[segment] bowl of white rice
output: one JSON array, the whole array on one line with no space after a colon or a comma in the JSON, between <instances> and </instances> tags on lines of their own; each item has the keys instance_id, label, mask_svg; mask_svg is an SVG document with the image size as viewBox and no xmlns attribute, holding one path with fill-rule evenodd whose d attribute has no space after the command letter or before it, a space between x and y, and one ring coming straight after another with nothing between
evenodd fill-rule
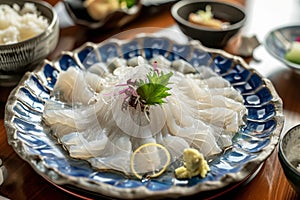
<instances>
[{"instance_id":1,"label":"bowl of white rice","mask_svg":"<svg viewBox=\"0 0 300 200\"><path fill-rule=\"evenodd\" d=\"M0 3L0 73L5 74L16 73L20 74L35 68L38 65L53 51L57 44L59 37L59 30L57 14L55 12L52 6L46 2L42 1L26 0L27 1L17 0L2 0Z\"/></svg>"}]
</instances>

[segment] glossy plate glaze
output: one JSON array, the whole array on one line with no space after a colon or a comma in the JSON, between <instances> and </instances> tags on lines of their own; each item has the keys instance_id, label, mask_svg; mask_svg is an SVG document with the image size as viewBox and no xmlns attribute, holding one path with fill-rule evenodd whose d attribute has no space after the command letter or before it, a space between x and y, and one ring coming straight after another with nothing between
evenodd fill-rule
<instances>
[{"instance_id":1,"label":"glossy plate glaze","mask_svg":"<svg viewBox=\"0 0 300 200\"><path fill-rule=\"evenodd\" d=\"M159 37L152 35L142 35L129 40L121 40L111 39L99 44L87 43L72 52L64 52L55 60L50 62L46 60L44 65L32 72L26 74L18 86L14 89L9 98L6 106L5 123L9 143L22 158L26 161L42 176L51 182L63 188L74 188L101 196L126 199L162 198L166 197L175 198L204 193L214 194L233 185L237 185L249 178L271 154L278 143L284 120L281 101L270 81L264 78L254 70L249 68L247 64L239 57L233 56L221 50L208 49L202 46L197 41L192 41L188 44L179 44L165 37ZM95 63L100 61L105 62L110 58L118 56L128 59L140 55L148 59L156 55L161 55L170 60L184 58L196 68L205 66L211 68L221 76L229 81L236 90L240 91L244 98L248 113L246 124L233 138L233 146L221 155L214 158L209 163L211 169L206 178L202 179L197 177L187 180L181 181L174 178L174 174L165 174L155 179L145 180L130 179L122 174L95 170L85 161L71 158L51 134L49 128L42 123L42 116L45 102L49 99L59 73L73 67L85 70Z\"/></svg>"},{"instance_id":2,"label":"glossy plate glaze","mask_svg":"<svg viewBox=\"0 0 300 200\"><path fill-rule=\"evenodd\" d=\"M285 59L285 55L289 49L289 45L298 38L300 37L300 26L298 25L289 25L291 26L287 26L276 28L268 33L265 39L264 44L265 47L268 52L278 60L286 65L292 69L299 71L300 69L300 65L289 61Z\"/></svg>"}]
</instances>

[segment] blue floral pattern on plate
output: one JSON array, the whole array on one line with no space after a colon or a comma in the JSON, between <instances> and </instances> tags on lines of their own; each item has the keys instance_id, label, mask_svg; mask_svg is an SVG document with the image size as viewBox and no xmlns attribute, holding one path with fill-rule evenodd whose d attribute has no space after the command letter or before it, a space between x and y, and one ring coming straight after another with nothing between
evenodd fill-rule
<instances>
[{"instance_id":1,"label":"blue floral pattern on plate","mask_svg":"<svg viewBox=\"0 0 300 200\"><path fill-rule=\"evenodd\" d=\"M11 94L6 106L5 124L9 143L21 157L29 163L40 174L55 184L62 186L67 185L72 186L98 194L116 198L145 198L176 197L203 193L208 191L219 190L229 185L243 181L256 171L272 152L277 144L283 125L284 119L282 111L282 102L269 80L262 77L245 63L241 58L233 56L220 50L208 49L193 40L188 44L179 44L167 38L150 35L135 38L131 40L120 40L112 39L99 44L87 43L72 52L64 52L55 60L51 62L46 60L44 65L32 72L28 72ZM233 137L233 146L222 154L210 160L209 163L211 170L205 178L195 177L189 180L177 180L171 171L155 179L146 181L135 180L115 172L100 172L92 168L87 162L71 158L51 134L49 128L43 124L42 119L44 104L50 97L59 73L66 70L70 67L75 67L84 70L88 68L94 63L106 60L116 56L128 59L140 55L149 59L158 54L170 60L182 58L186 60L196 68L205 66L210 67L221 76L229 81L235 89L241 92L248 110L246 125Z\"/></svg>"}]
</instances>

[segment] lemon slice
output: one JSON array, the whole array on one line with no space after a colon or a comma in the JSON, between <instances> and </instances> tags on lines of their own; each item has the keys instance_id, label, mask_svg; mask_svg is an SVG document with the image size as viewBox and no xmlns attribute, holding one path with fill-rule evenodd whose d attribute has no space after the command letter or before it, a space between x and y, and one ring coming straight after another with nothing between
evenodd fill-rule
<instances>
[{"instance_id":1,"label":"lemon slice","mask_svg":"<svg viewBox=\"0 0 300 200\"><path fill-rule=\"evenodd\" d=\"M167 168L170 163L170 154L168 150L162 145L155 143L147 143L138 147L133 153L131 157L131 169L133 173L138 179L142 179L144 175L148 177L148 178L152 178L160 176Z\"/></svg>"}]
</instances>

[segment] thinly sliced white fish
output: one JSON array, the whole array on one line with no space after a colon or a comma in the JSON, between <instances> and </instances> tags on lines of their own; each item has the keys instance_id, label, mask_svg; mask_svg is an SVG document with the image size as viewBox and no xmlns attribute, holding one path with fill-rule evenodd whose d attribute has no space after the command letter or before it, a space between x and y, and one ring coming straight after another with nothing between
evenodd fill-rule
<instances>
[{"instance_id":1,"label":"thinly sliced white fish","mask_svg":"<svg viewBox=\"0 0 300 200\"><path fill-rule=\"evenodd\" d=\"M176 60L171 63L171 65L175 70L184 74L192 73L196 72L196 70L191 64L184 60L180 59Z\"/></svg>"},{"instance_id":2,"label":"thinly sliced white fish","mask_svg":"<svg viewBox=\"0 0 300 200\"><path fill-rule=\"evenodd\" d=\"M57 81L54 87L54 92L59 93L60 98L65 101L72 104L73 103L77 103L88 104L89 101L94 95L93 91L90 90L85 80L83 73L77 69L70 67L67 71L63 72L61 72Z\"/></svg>"},{"instance_id":3,"label":"thinly sliced white fish","mask_svg":"<svg viewBox=\"0 0 300 200\"><path fill-rule=\"evenodd\" d=\"M71 68L59 75L57 83L54 88L56 101L47 101L43 116L45 123L51 127L53 133L65 147L72 157L88 160L92 166L101 169L111 169L121 171L127 174L132 174L130 163L131 156L135 149L147 143L154 143L163 145L170 153L172 162L181 157L184 149L191 147L198 149L205 156L221 153L223 148L231 145L231 139L243 123L243 117L248 114L243 102L243 98L239 92L232 88L229 82L218 75L212 69L205 67L197 68L198 73L194 73L194 69L184 61L173 61L172 63L163 57L156 57L151 60L149 65L143 57L135 57L126 62L122 59L115 58L104 64L97 64L89 68L87 72L83 72ZM142 108L125 107L129 96L124 91L132 82L146 79L146 75L157 66L163 73L174 72L168 86L170 95L165 99L166 103L159 106L150 106L146 113ZM151 156L155 165L160 165L160 154ZM173 66L177 71L171 71ZM156 66L151 65L156 61ZM145 164L145 170L149 170Z\"/></svg>"}]
</instances>

